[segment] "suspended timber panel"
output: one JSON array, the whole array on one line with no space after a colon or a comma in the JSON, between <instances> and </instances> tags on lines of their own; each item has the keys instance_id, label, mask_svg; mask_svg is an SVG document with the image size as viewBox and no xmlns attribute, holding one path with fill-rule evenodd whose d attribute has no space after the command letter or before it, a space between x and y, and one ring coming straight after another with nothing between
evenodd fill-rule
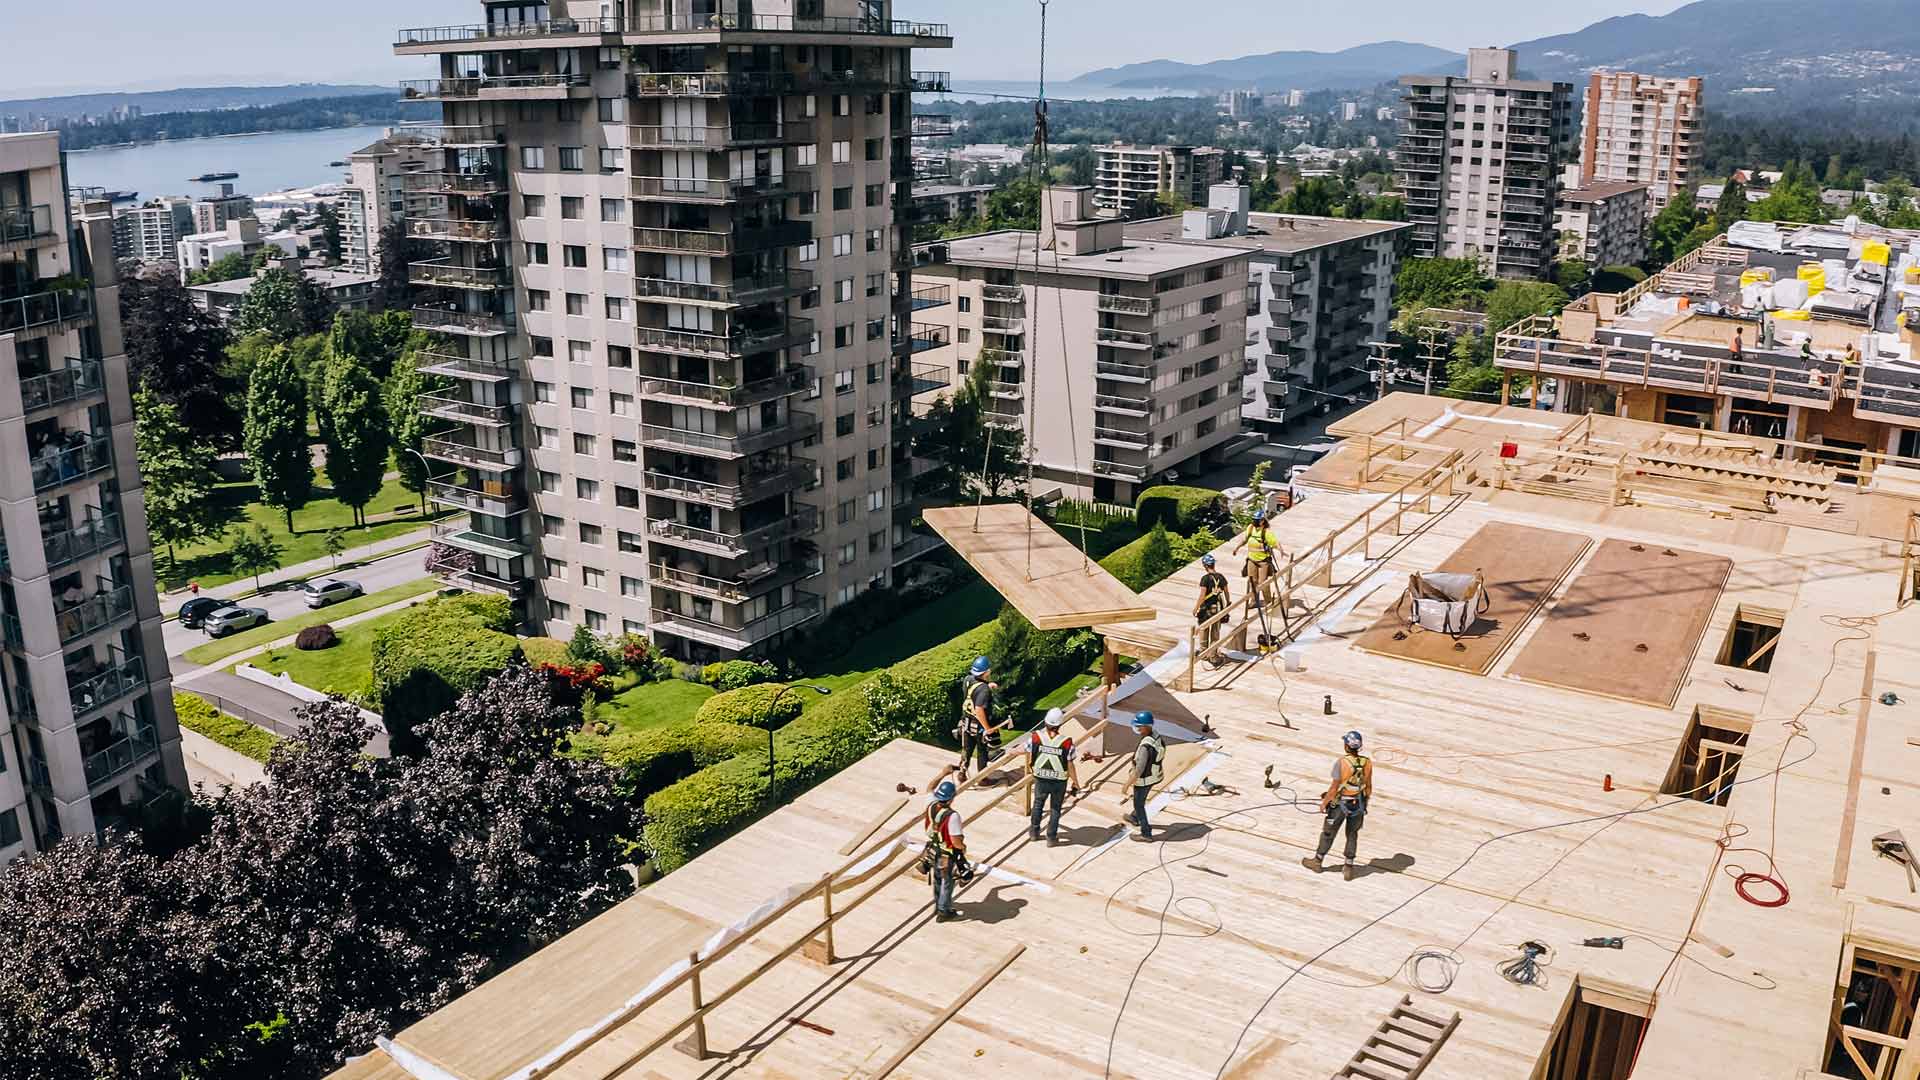
<instances>
[{"instance_id":1,"label":"suspended timber panel","mask_svg":"<svg viewBox=\"0 0 1920 1080\"><path fill-rule=\"evenodd\" d=\"M1036 628L1052 630L1093 626L1098 623L1150 621L1156 610L1059 534L1018 504L925 509L922 518Z\"/></svg>"}]
</instances>

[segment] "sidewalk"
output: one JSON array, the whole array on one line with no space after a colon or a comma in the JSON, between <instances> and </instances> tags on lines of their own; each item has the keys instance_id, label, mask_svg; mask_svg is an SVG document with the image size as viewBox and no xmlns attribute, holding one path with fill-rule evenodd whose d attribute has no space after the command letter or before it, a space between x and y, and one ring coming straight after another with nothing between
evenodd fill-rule
<instances>
[{"instance_id":1,"label":"sidewalk","mask_svg":"<svg viewBox=\"0 0 1920 1080\"><path fill-rule=\"evenodd\" d=\"M236 600L268 590L276 584L332 574L336 563L343 569L355 564L369 562L404 549L421 545L429 541L431 529L429 527L342 552L338 559L323 557L260 575L260 589L254 588L254 579L250 576L221 585L201 589L199 595ZM163 599L183 601L195 594L185 587L163 593Z\"/></svg>"},{"instance_id":2,"label":"sidewalk","mask_svg":"<svg viewBox=\"0 0 1920 1080\"><path fill-rule=\"evenodd\" d=\"M269 651L293 647L298 632L224 657L205 665L195 665L183 655L169 656L168 661L177 682L204 672L229 669ZM402 610L431 598L431 592L418 595L355 614L329 623L337 629Z\"/></svg>"},{"instance_id":3,"label":"sidewalk","mask_svg":"<svg viewBox=\"0 0 1920 1080\"><path fill-rule=\"evenodd\" d=\"M303 725L297 715L306 703L279 690L219 669L201 669L188 677L176 679L174 685L176 689L203 697L222 711L284 737L296 736ZM383 757L390 755L386 730L378 730L369 740L366 749L370 755Z\"/></svg>"}]
</instances>

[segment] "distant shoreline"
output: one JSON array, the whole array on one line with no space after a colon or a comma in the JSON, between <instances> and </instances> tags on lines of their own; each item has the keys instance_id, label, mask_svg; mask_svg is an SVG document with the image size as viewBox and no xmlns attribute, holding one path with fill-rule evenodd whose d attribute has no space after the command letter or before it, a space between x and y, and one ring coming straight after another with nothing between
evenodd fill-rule
<instances>
[{"instance_id":1,"label":"distant shoreline","mask_svg":"<svg viewBox=\"0 0 1920 1080\"><path fill-rule=\"evenodd\" d=\"M226 139L283 134L301 134L320 131L345 130L366 127L389 127L395 125L381 124L342 124L338 125L324 125L308 128L288 128L194 136L179 138L169 138L110 144L67 150L68 154L84 154L96 151L134 148L172 143Z\"/></svg>"}]
</instances>

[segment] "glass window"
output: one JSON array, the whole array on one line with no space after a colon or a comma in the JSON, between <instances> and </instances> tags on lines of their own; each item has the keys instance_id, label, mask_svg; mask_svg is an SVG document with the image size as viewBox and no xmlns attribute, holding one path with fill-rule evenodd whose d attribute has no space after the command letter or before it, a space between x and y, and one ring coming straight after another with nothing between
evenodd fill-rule
<instances>
[{"instance_id":1,"label":"glass window","mask_svg":"<svg viewBox=\"0 0 1920 1080\"><path fill-rule=\"evenodd\" d=\"M562 220L580 220L584 214L584 198L577 196L561 196L560 201Z\"/></svg>"},{"instance_id":2,"label":"glass window","mask_svg":"<svg viewBox=\"0 0 1920 1080\"><path fill-rule=\"evenodd\" d=\"M605 298L605 316L608 320L622 322L627 321L627 299L623 297L610 296Z\"/></svg>"},{"instance_id":3,"label":"glass window","mask_svg":"<svg viewBox=\"0 0 1920 1080\"><path fill-rule=\"evenodd\" d=\"M613 457L616 462L633 463L638 461L638 453L637 444L628 440L614 439L612 445Z\"/></svg>"},{"instance_id":4,"label":"glass window","mask_svg":"<svg viewBox=\"0 0 1920 1080\"><path fill-rule=\"evenodd\" d=\"M537 473L537 485L539 492L553 494L560 492L561 478L557 473L540 469Z\"/></svg>"},{"instance_id":5,"label":"glass window","mask_svg":"<svg viewBox=\"0 0 1920 1080\"><path fill-rule=\"evenodd\" d=\"M565 523L563 519L557 516L541 514L542 536L557 538L563 536Z\"/></svg>"},{"instance_id":6,"label":"glass window","mask_svg":"<svg viewBox=\"0 0 1920 1080\"><path fill-rule=\"evenodd\" d=\"M600 171L604 174L617 173L623 169L623 162L621 158L621 149L612 147L602 147L599 152L599 159Z\"/></svg>"},{"instance_id":7,"label":"glass window","mask_svg":"<svg viewBox=\"0 0 1920 1080\"><path fill-rule=\"evenodd\" d=\"M643 540L640 534L622 530L617 533L617 545L619 550L624 553L635 554L640 554L644 552Z\"/></svg>"},{"instance_id":8,"label":"glass window","mask_svg":"<svg viewBox=\"0 0 1920 1080\"><path fill-rule=\"evenodd\" d=\"M639 491L634 488L616 485L616 505L623 508L638 508L640 504Z\"/></svg>"},{"instance_id":9,"label":"glass window","mask_svg":"<svg viewBox=\"0 0 1920 1080\"><path fill-rule=\"evenodd\" d=\"M609 393L609 400L610 410L614 415L623 416L631 415L633 410L634 396L630 394L615 391Z\"/></svg>"},{"instance_id":10,"label":"glass window","mask_svg":"<svg viewBox=\"0 0 1920 1080\"><path fill-rule=\"evenodd\" d=\"M597 500L599 496L599 481L583 478L576 478L576 497L589 500Z\"/></svg>"},{"instance_id":11,"label":"glass window","mask_svg":"<svg viewBox=\"0 0 1920 1080\"><path fill-rule=\"evenodd\" d=\"M633 365L631 349L626 346L608 345L608 366L612 368L630 369Z\"/></svg>"},{"instance_id":12,"label":"glass window","mask_svg":"<svg viewBox=\"0 0 1920 1080\"><path fill-rule=\"evenodd\" d=\"M570 390L571 407L575 409L591 409L593 404L593 390L587 387L573 386Z\"/></svg>"},{"instance_id":13,"label":"glass window","mask_svg":"<svg viewBox=\"0 0 1920 1080\"><path fill-rule=\"evenodd\" d=\"M596 438L593 434L581 433L573 433L573 450L576 455L592 456L596 451Z\"/></svg>"},{"instance_id":14,"label":"glass window","mask_svg":"<svg viewBox=\"0 0 1920 1080\"><path fill-rule=\"evenodd\" d=\"M548 249L546 244L542 242L527 242L525 246L525 260L530 265L546 265L549 260Z\"/></svg>"},{"instance_id":15,"label":"glass window","mask_svg":"<svg viewBox=\"0 0 1920 1080\"><path fill-rule=\"evenodd\" d=\"M582 522L578 526L579 541L586 545L600 546L603 542L603 530L601 526Z\"/></svg>"},{"instance_id":16,"label":"glass window","mask_svg":"<svg viewBox=\"0 0 1920 1080\"><path fill-rule=\"evenodd\" d=\"M527 217L540 217L545 215L545 196L529 194L523 197L523 214Z\"/></svg>"},{"instance_id":17,"label":"glass window","mask_svg":"<svg viewBox=\"0 0 1920 1080\"><path fill-rule=\"evenodd\" d=\"M567 315L579 317L586 316L586 294L572 293L565 294L566 311Z\"/></svg>"},{"instance_id":18,"label":"glass window","mask_svg":"<svg viewBox=\"0 0 1920 1080\"><path fill-rule=\"evenodd\" d=\"M601 221L606 222L623 222L626 218L627 200L615 198L601 198L600 203Z\"/></svg>"},{"instance_id":19,"label":"glass window","mask_svg":"<svg viewBox=\"0 0 1920 1080\"><path fill-rule=\"evenodd\" d=\"M552 403L555 399L555 386L552 382L535 381L533 385L534 391L534 399L536 403Z\"/></svg>"},{"instance_id":20,"label":"glass window","mask_svg":"<svg viewBox=\"0 0 1920 1080\"><path fill-rule=\"evenodd\" d=\"M538 146L521 146L520 152L521 167L526 170L541 170L545 169L544 160L544 147Z\"/></svg>"},{"instance_id":21,"label":"glass window","mask_svg":"<svg viewBox=\"0 0 1920 1080\"><path fill-rule=\"evenodd\" d=\"M611 272L626 273L629 268L629 253L627 249L616 247L603 248L603 263L606 270Z\"/></svg>"},{"instance_id":22,"label":"glass window","mask_svg":"<svg viewBox=\"0 0 1920 1080\"><path fill-rule=\"evenodd\" d=\"M560 170L576 172L583 171L584 151L582 147L559 147L558 152L558 163Z\"/></svg>"},{"instance_id":23,"label":"glass window","mask_svg":"<svg viewBox=\"0 0 1920 1080\"><path fill-rule=\"evenodd\" d=\"M625 98L598 98L598 120L602 123L624 123L626 117Z\"/></svg>"},{"instance_id":24,"label":"glass window","mask_svg":"<svg viewBox=\"0 0 1920 1080\"><path fill-rule=\"evenodd\" d=\"M592 351L592 346L590 342L568 341L569 361L573 363L586 363L590 362Z\"/></svg>"},{"instance_id":25,"label":"glass window","mask_svg":"<svg viewBox=\"0 0 1920 1080\"><path fill-rule=\"evenodd\" d=\"M624 597L637 598L644 596L644 581L630 576L622 575L620 581L621 593Z\"/></svg>"},{"instance_id":26,"label":"glass window","mask_svg":"<svg viewBox=\"0 0 1920 1080\"><path fill-rule=\"evenodd\" d=\"M598 568L582 566L582 583L585 587L598 590L604 590L604 571Z\"/></svg>"},{"instance_id":27,"label":"glass window","mask_svg":"<svg viewBox=\"0 0 1920 1080\"><path fill-rule=\"evenodd\" d=\"M549 310L550 293L546 290L529 289L527 294L528 298L528 307L530 311L543 312Z\"/></svg>"},{"instance_id":28,"label":"glass window","mask_svg":"<svg viewBox=\"0 0 1920 1080\"><path fill-rule=\"evenodd\" d=\"M587 254L585 245L570 245L563 245L563 265L570 268L585 268L587 264Z\"/></svg>"},{"instance_id":29,"label":"glass window","mask_svg":"<svg viewBox=\"0 0 1920 1080\"><path fill-rule=\"evenodd\" d=\"M588 630L595 633L601 633L605 631L607 621L607 617L605 613L589 609L585 613L585 624ZM601 588L604 586L596 584L593 588Z\"/></svg>"}]
</instances>

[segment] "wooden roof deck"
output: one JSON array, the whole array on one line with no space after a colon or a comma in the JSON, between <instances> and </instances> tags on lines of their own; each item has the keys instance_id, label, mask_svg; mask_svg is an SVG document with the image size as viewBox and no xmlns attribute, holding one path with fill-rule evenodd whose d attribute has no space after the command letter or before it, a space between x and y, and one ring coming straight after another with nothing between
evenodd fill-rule
<instances>
[{"instance_id":1,"label":"wooden roof deck","mask_svg":"<svg viewBox=\"0 0 1920 1080\"><path fill-rule=\"evenodd\" d=\"M1912 701L1920 701L1920 606L1892 614L1899 563L1881 542L1812 530L1505 495L1454 502L1404 537L1379 537L1367 562L1343 561L1298 652L1305 670L1285 673L1279 656L1201 673L1195 691L1164 692L1219 732L1222 752L1208 777L1229 791L1174 801L1159 817L1162 841L1115 843L1120 793L1111 783L1069 804L1060 849L1028 844L1017 797L967 822L972 853L1019 878L980 880L960 896L961 922L931 924L925 885L901 877L835 927L840 964L788 957L709 1017L708 1041L726 1056L702 1062L662 1049L620 1075L648 1079L870 1077L1017 944L1026 949L907 1057L893 1076L1326 1077L1344 1064L1405 993L1424 1011L1463 1017L1424 1075L1427 1080L1526 1079L1545 1050L1576 978L1630 996L1660 993L1635 1076L1797 1078L1817 1074L1848 926L1920 952L1920 912L1900 868L1868 850L1873 833L1920 822ZM1685 547L1731 559L1732 571L1671 710L1508 679L1540 617L1485 676L1356 651L1350 641L1397 599L1408 571L1432 567L1492 521ZM550 1050L598 1016L570 998L584 981L629 981L632 994L686 951L676 925L725 926L787 886L809 882L844 861L838 851L899 800L895 782L922 785L950 755L897 741L645 890L665 940L640 923L615 938L590 925L397 1038L410 1048L423 1030L474 1038L487 1059L451 1072L475 1080ZM1262 787L1264 772L1304 799L1319 793L1343 731L1360 728L1380 769L1356 881L1304 870L1320 821ZM1658 795L1695 705L1705 704L1755 717L1741 783L1726 808ZM1711 662L1739 604L1787 612L1774 672L1733 671ZM599 1079L686 1012L683 993L627 1024L552 1075ZM1274 521L1286 547L1308 547L1379 496L1320 491ZM1764 856L1715 847L1730 823L1749 830L1733 846L1774 848L1792 903L1766 910L1737 898L1725 864L1764 869ZM819 915L811 903L717 964L709 989L751 970L805 931ZM1144 594L1162 626L1188 626L1200 569L1190 565ZM1411 953L1457 947L1461 964L1450 991L1425 996L1408 980ZM1510 984L1494 969L1528 939L1554 946L1545 987ZM1631 935L1623 951L1581 948L1582 937ZM479 1041L496 1023L514 1032L514 1048ZM1690 928L1732 956L1695 944L1672 960ZM1786 754L1776 807L1767 773ZM1865 701L1890 689L1908 702L1891 708ZM964 793L963 814L988 796ZM890 820L918 813L916 797Z\"/></svg>"}]
</instances>

